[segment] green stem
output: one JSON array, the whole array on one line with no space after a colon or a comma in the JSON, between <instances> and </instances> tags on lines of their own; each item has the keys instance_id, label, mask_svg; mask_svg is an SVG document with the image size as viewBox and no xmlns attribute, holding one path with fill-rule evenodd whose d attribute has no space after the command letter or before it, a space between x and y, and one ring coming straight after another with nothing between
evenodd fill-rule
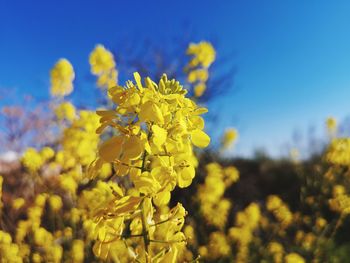
<instances>
[{"instance_id":1,"label":"green stem","mask_svg":"<svg viewBox=\"0 0 350 263\"><path fill-rule=\"evenodd\" d=\"M147 222L146 216L144 210L144 200L145 200L144 198L141 202L140 207L141 205L141 212L142 230L142 234L144 242L146 253L146 262L149 262L149 247L150 241L149 234L147 226Z\"/></svg>"},{"instance_id":2,"label":"green stem","mask_svg":"<svg viewBox=\"0 0 350 263\"><path fill-rule=\"evenodd\" d=\"M141 202L140 206L141 212L142 231L142 232L144 243L146 254L146 261L147 263L150 262L149 253L149 249L150 239L148 230L147 223L146 215L144 209L144 203L146 196ZM147 153L146 149L143 154L141 169L141 173L145 171ZM151 132L149 132L147 138L148 136L148 140L149 140L151 136Z\"/></svg>"}]
</instances>

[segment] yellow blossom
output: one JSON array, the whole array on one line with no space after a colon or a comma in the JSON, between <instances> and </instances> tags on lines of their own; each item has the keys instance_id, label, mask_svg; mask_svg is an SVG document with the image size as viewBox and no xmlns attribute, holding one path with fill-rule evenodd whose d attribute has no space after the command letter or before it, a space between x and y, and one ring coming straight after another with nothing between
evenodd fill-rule
<instances>
[{"instance_id":1,"label":"yellow blossom","mask_svg":"<svg viewBox=\"0 0 350 263\"><path fill-rule=\"evenodd\" d=\"M114 66L116 66L113 54L102 45L98 44L95 48L91 53L89 60L91 67L91 72L98 77L97 85L102 88L107 88L115 86L117 82L118 73Z\"/></svg>"},{"instance_id":2,"label":"yellow blossom","mask_svg":"<svg viewBox=\"0 0 350 263\"><path fill-rule=\"evenodd\" d=\"M73 68L69 61L65 59L60 59L55 65L51 71L51 95L54 96L62 97L70 94L73 90L73 81L75 77L74 69Z\"/></svg>"},{"instance_id":3,"label":"yellow blossom","mask_svg":"<svg viewBox=\"0 0 350 263\"><path fill-rule=\"evenodd\" d=\"M229 148L237 139L238 137L238 132L237 130L233 128L230 128L226 130L221 140L222 147L225 149Z\"/></svg>"},{"instance_id":4,"label":"yellow blossom","mask_svg":"<svg viewBox=\"0 0 350 263\"><path fill-rule=\"evenodd\" d=\"M336 134L337 128L337 120L335 118L331 117L330 117L328 118L327 118L326 122L327 130L330 136L334 136Z\"/></svg>"},{"instance_id":5,"label":"yellow blossom","mask_svg":"<svg viewBox=\"0 0 350 263\"><path fill-rule=\"evenodd\" d=\"M38 171L40 169L44 162L44 160L40 154L36 149L32 148L27 148L22 157L22 162L23 164L29 171L34 172Z\"/></svg>"},{"instance_id":6,"label":"yellow blossom","mask_svg":"<svg viewBox=\"0 0 350 263\"><path fill-rule=\"evenodd\" d=\"M197 44L191 43L188 48L187 50L187 54L193 56L193 57L189 64L190 67L195 67L199 65L200 65L207 68L212 64L215 59L216 55L215 49L213 47L209 42L203 41Z\"/></svg>"},{"instance_id":7,"label":"yellow blossom","mask_svg":"<svg viewBox=\"0 0 350 263\"><path fill-rule=\"evenodd\" d=\"M73 121L76 116L76 112L75 108L73 104L69 102L62 102L62 103L58 105L55 109L55 113L58 120L64 120Z\"/></svg>"},{"instance_id":8,"label":"yellow blossom","mask_svg":"<svg viewBox=\"0 0 350 263\"><path fill-rule=\"evenodd\" d=\"M288 263L304 263L305 261L299 254L295 253L290 253L285 256L285 262Z\"/></svg>"}]
</instances>

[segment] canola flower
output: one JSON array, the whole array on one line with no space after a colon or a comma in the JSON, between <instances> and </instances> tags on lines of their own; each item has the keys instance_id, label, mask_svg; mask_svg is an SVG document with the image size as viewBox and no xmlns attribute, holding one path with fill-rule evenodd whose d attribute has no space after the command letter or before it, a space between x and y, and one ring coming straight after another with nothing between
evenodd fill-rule
<instances>
[{"instance_id":1,"label":"canola flower","mask_svg":"<svg viewBox=\"0 0 350 263\"><path fill-rule=\"evenodd\" d=\"M30 147L31 148L27 148L22 157L22 162L24 166L25 167L31 172L36 172L42 167L45 162L54 156L54 151L50 147L46 147L42 148L40 152L35 149Z\"/></svg>"},{"instance_id":2,"label":"canola flower","mask_svg":"<svg viewBox=\"0 0 350 263\"><path fill-rule=\"evenodd\" d=\"M236 218L235 226L230 228L229 229L228 234L229 238L235 242L237 247L236 262L246 262L248 258L249 252L249 246L253 239L254 231L258 228L258 224L261 217L261 211L259 205L255 203L251 203L250 205L246 207L243 211L237 213Z\"/></svg>"},{"instance_id":3,"label":"canola flower","mask_svg":"<svg viewBox=\"0 0 350 263\"><path fill-rule=\"evenodd\" d=\"M270 242L268 245L268 251L273 257L273 259L274 263L282 263L283 261L284 248L283 247L280 243L276 242Z\"/></svg>"},{"instance_id":4,"label":"canola flower","mask_svg":"<svg viewBox=\"0 0 350 263\"><path fill-rule=\"evenodd\" d=\"M285 262L288 263L304 263L305 261L299 254L295 253L291 253L285 256Z\"/></svg>"},{"instance_id":5,"label":"canola flower","mask_svg":"<svg viewBox=\"0 0 350 263\"><path fill-rule=\"evenodd\" d=\"M325 157L326 160L330 163L337 165L349 166L350 164L350 138L334 138L330 143L327 150Z\"/></svg>"},{"instance_id":6,"label":"canola flower","mask_svg":"<svg viewBox=\"0 0 350 263\"><path fill-rule=\"evenodd\" d=\"M185 70L187 73L187 79L189 83L194 85L194 89L193 87L195 97L201 97L204 93L207 87L206 84L209 76L209 72L208 70L211 64L215 61L216 53L214 47L208 42L203 41L197 44L193 43L192 42L189 46L186 53L189 56L191 56L191 59L187 65L186 64Z\"/></svg>"},{"instance_id":7,"label":"canola flower","mask_svg":"<svg viewBox=\"0 0 350 263\"><path fill-rule=\"evenodd\" d=\"M276 195L271 195L267 197L266 206L267 210L273 213L273 214L276 218L281 224L282 227L285 228L289 226L292 223L293 219L293 215L286 204L283 202L281 198Z\"/></svg>"},{"instance_id":8,"label":"canola flower","mask_svg":"<svg viewBox=\"0 0 350 263\"><path fill-rule=\"evenodd\" d=\"M96 156L96 152L99 141L99 137L95 133L96 128L99 126L99 119L95 112L81 110L78 115L73 121L70 126L64 129L62 136L61 141L62 148L58 150L55 157L56 163L61 165L65 169L71 168L77 165L81 165L85 166L89 164L94 160Z\"/></svg>"},{"instance_id":9,"label":"canola flower","mask_svg":"<svg viewBox=\"0 0 350 263\"><path fill-rule=\"evenodd\" d=\"M91 53L89 58L89 62L91 67L91 73L98 77L97 86L101 88L109 88L115 86L117 83L118 76L118 72L116 69L116 65L113 54L102 45L100 44L95 47L95 49Z\"/></svg>"},{"instance_id":10,"label":"canola flower","mask_svg":"<svg viewBox=\"0 0 350 263\"><path fill-rule=\"evenodd\" d=\"M337 129L337 120L335 118L331 117L329 117L328 119L327 117L326 123L327 131L330 136L330 137L334 137L336 135Z\"/></svg>"},{"instance_id":11,"label":"canola flower","mask_svg":"<svg viewBox=\"0 0 350 263\"><path fill-rule=\"evenodd\" d=\"M211 163L206 166L207 174L204 184L199 186L198 193L198 197L200 204L200 209L205 219L209 225L213 225L221 229L225 227L227 221L227 217L232 205L229 199L223 197L225 190L229 187L234 183L238 181L239 177L239 173L237 169L232 166L224 168L217 163ZM221 216L217 216L218 213Z\"/></svg>"},{"instance_id":12,"label":"canola flower","mask_svg":"<svg viewBox=\"0 0 350 263\"><path fill-rule=\"evenodd\" d=\"M63 97L72 93L73 89L73 81L75 77L75 75L73 67L70 62L66 59L60 59L54 66L50 73L51 77L51 89L50 91L52 96L57 97Z\"/></svg>"},{"instance_id":13,"label":"canola flower","mask_svg":"<svg viewBox=\"0 0 350 263\"><path fill-rule=\"evenodd\" d=\"M193 43L190 44L187 50L187 54L193 56L192 60L189 63L189 67L193 68L199 66L201 66L205 68L209 68L209 67L214 61L216 57L216 53L214 48L211 43L204 41L202 41L197 44Z\"/></svg>"},{"instance_id":14,"label":"canola flower","mask_svg":"<svg viewBox=\"0 0 350 263\"><path fill-rule=\"evenodd\" d=\"M238 137L238 131L234 128L227 128L221 139L221 145L223 149L227 149L231 146L237 141Z\"/></svg>"},{"instance_id":15,"label":"canola flower","mask_svg":"<svg viewBox=\"0 0 350 263\"><path fill-rule=\"evenodd\" d=\"M116 176L123 177L127 175L134 186L134 193L129 195L120 188L115 188L116 196L112 201L104 204L95 212L95 229L97 242L94 247L94 254L105 259L111 256L110 251L111 244L121 239L127 229L126 222L131 221L129 229L132 235L139 236L143 242L136 240L132 246L128 246L128 250L134 251L135 259L147 262L158 260L162 262L174 261L186 238L181 230L186 212L180 203L167 213L156 215L154 206L159 207L166 205L170 201L171 192L177 186L183 188L190 185L195 175L195 168L197 162L193 152L192 145L202 148L206 147L210 142L210 138L204 131L204 120L199 116L208 111L198 106L191 100L185 97L187 92L176 80L168 80L165 74L157 84L147 77L143 85L139 73L134 73L135 83L128 81L126 87L116 86L108 90L110 98L118 107L114 110L98 111L101 125L97 130L99 134L108 126L114 130L115 135L100 145L97 158L91 165L87 176L93 179L104 163L112 163ZM139 245L144 246L141 252Z\"/></svg>"},{"instance_id":16,"label":"canola flower","mask_svg":"<svg viewBox=\"0 0 350 263\"><path fill-rule=\"evenodd\" d=\"M75 119L76 115L76 110L73 104L69 102L63 102L57 106L54 110L56 116L59 121L68 120L68 121L72 121Z\"/></svg>"}]
</instances>

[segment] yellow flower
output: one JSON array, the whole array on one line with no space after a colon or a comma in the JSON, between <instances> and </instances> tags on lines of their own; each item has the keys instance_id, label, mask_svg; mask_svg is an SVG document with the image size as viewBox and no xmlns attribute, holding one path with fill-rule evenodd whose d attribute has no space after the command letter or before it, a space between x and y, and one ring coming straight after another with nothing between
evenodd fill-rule
<instances>
[{"instance_id":1,"label":"yellow flower","mask_svg":"<svg viewBox=\"0 0 350 263\"><path fill-rule=\"evenodd\" d=\"M284 250L283 246L279 243L275 242L270 242L268 245L268 249L269 253L273 255L274 263L282 263Z\"/></svg>"},{"instance_id":2,"label":"yellow flower","mask_svg":"<svg viewBox=\"0 0 350 263\"><path fill-rule=\"evenodd\" d=\"M305 261L299 254L295 253L290 253L285 256L285 262L288 263L304 263Z\"/></svg>"},{"instance_id":3,"label":"yellow flower","mask_svg":"<svg viewBox=\"0 0 350 263\"><path fill-rule=\"evenodd\" d=\"M327 118L326 122L327 130L329 134L329 135L334 136L336 134L337 128L337 122L335 118L331 117Z\"/></svg>"},{"instance_id":4,"label":"yellow flower","mask_svg":"<svg viewBox=\"0 0 350 263\"><path fill-rule=\"evenodd\" d=\"M197 69L189 72L188 77L188 82L193 83L198 82L196 81L202 82L206 82L208 79L208 71L204 69Z\"/></svg>"},{"instance_id":5,"label":"yellow flower","mask_svg":"<svg viewBox=\"0 0 350 263\"><path fill-rule=\"evenodd\" d=\"M238 132L237 130L233 128L230 128L226 130L221 140L222 147L225 149L228 148L237 140L238 136Z\"/></svg>"},{"instance_id":6,"label":"yellow flower","mask_svg":"<svg viewBox=\"0 0 350 263\"><path fill-rule=\"evenodd\" d=\"M98 77L97 85L102 88L107 88L115 86L117 83L118 71L115 69L116 65L113 54L102 45L98 44L95 48L91 53L89 60L91 67L91 72Z\"/></svg>"},{"instance_id":7,"label":"yellow flower","mask_svg":"<svg viewBox=\"0 0 350 263\"><path fill-rule=\"evenodd\" d=\"M46 161L52 158L53 156L54 158L55 153L53 149L49 147L43 147L40 152L40 154L43 159L44 160Z\"/></svg>"},{"instance_id":8,"label":"yellow flower","mask_svg":"<svg viewBox=\"0 0 350 263\"><path fill-rule=\"evenodd\" d=\"M72 248L72 262L75 263L79 263L84 261L84 251L85 245L83 240L81 240L77 239L73 241Z\"/></svg>"},{"instance_id":9,"label":"yellow flower","mask_svg":"<svg viewBox=\"0 0 350 263\"><path fill-rule=\"evenodd\" d=\"M208 247L210 252L209 255L210 258L215 259L222 258L227 256L231 253L231 249L227 239L225 235L221 232L217 231L210 234Z\"/></svg>"},{"instance_id":10,"label":"yellow flower","mask_svg":"<svg viewBox=\"0 0 350 263\"><path fill-rule=\"evenodd\" d=\"M207 68L214 62L216 55L215 48L214 50L213 46L208 42L203 41L197 44L191 43L188 48L187 50L187 54L189 55L193 55L193 57L189 64L190 67L195 67L199 65L203 66L203 67Z\"/></svg>"},{"instance_id":11,"label":"yellow flower","mask_svg":"<svg viewBox=\"0 0 350 263\"><path fill-rule=\"evenodd\" d=\"M65 59L60 59L55 65L51 71L51 95L53 96L57 96L62 97L70 94L73 90L73 81L75 77L74 69L73 68L69 61Z\"/></svg>"},{"instance_id":12,"label":"yellow flower","mask_svg":"<svg viewBox=\"0 0 350 263\"><path fill-rule=\"evenodd\" d=\"M271 196L268 196L266 204L267 209L270 211L277 209L281 206L283 202L278 196L274 195L269 195Z\"/></svg>"},{"instance_id":13,"label":"yellow flower","mask_svg":"<svg viewBox=\"0 0 350 263\"><path fill-rule=\"evenodd\" d=\"M333 185L332 193L333 197L341 196L342 195L346 194L346 191L344 186L342 185L335 185L334 187Z\"/></svg>"},{"instance_id":14,"label":"yellow flower","mask_svg":"<svg viewBox=\"0 0 350 263\"><path fill-rule=\"evenodd\" d=\"M282 245L280 243L274 242L270 242L268 246L268 249L270 253L274 254L279 253L283 253L284 250Z\"/></svg>"},{"instance_id":15,"label":"yellow flower","mask_svg":"<svg viewBox=\"0 0 350 263\"><path fill-rule=\"evenodd\" d=\"M69 102L62 102L62 103L58 105L55 109L55 113L58 120L65 120L73 121L76 116L76 113L74 105Z\"/></svg>"},{"instance_id":16,"label":"yellow flower","mask_svg":"<svg viewBox=\"0 0 350 263\"><path fill-rule=\"evenodd\" d=\"M334 139L333 139L328 147L325 158L329 162L333 164L346 166L350 165L350 138L336 138Z\"/></svg>"},{"instance_id":17,"label":"yellow flower","mask_svg":"<svg viewBox=\"0 0 350 263\"><path fill-rule=\"evenodd\" d=\"M195 97L201 97L204 93L206 89L206 84L204 83L199 83L195 85L194 88L194 93Z\"/></svg>"},{"instance_id":18,"label":"yellow flower","mask_svg":"<svg viewBox=\"0 0 350 263\"><path fill-rule=\"evenodd\" d=\"M327 224L327 220L321 217L320 217L316 219L316 227L319 229L323 229Z\"/></svg>"},{"instance_id":19,"label":"yellow flower","mask_svg":"<svg viewBox=\"0 0 350 263\"><path fill-rule=\"evenodd\" d=\"M56 162L60 164L65 169L74 167L77 163L87 167L95 158L98 145L99 141L99 137L95 132L98 127L99 123L98 116L93 112L84 110L79 112L79 116L75 119L73 121L70 126L64 129L62 138L61 143L63 149L56 154Z\"/></svg>"},{"instance_id":20,"label":"yellow flower","mask_svg":"<svg viewBox=\"0 0 350 263\"><path fill-rule=\"evenodd\" d=\"M75 195L78 185L76 181L75 181L73 177L67 174L62 174L60 177L60 184L62 188L63 189L69 192L74 195Z\"/></svg>"},{"instance_id":21,"label":"yellow flower","mask_svg":"<svg viewBox=\"0 0 350 263\"><path fill-rule=\"evenodd\" d=\"M22 198L17 198L13 200L12 207L16 210L20 209L25 203L25 200Z\"/></svg>"},{"instance_id":22,"label":"yellow flower","mask_svg":"<svg viewBox=\"0 0 350 263\"><path fill-rule=\"evenodd\" d=\"M44 160L40 154L36 149L32 148L27 148L22 157L22 162L23 164L29 171L34 172L38 171L42 166L44 164Z\"/></svg>"},{"instance_id":23,"label":"yellow flower","mask_svg":"<svg viewBox=\"0 0 350 263\"><path fill-rule=\"evenodd\" d=\"M61 209L63 204L62 201L61 197L57 195L51 195L49 198L49 202L50 206L54 212L56 212Z\"/></svg>"},{"instance_id":24,"label":"yellow flower","mask_svg":"<svg viewBox=\"0 0 350 263\"><path fill-rule=\"evenodd\" d=\"M204 121L199 115L208 111L204 108L198 107L195 102L185 97L186 92L177 80L169 80L164 74L157 84L147 77L143 84L139 73L134 73L135 82L128 81L125 87L117 86L109 88L108 92L110 99L118 105L114 110L100 111L96 112L100 117L100 126L96 132L100 134L108 125L113 131L113 136L106 140L99 146L97 159L90 164L87 176L92 178L99 174L104 164L113 164L115 175L120 176L125 176L134 188L124 192L117 185L112 196L100 202L93 201L97 195L90 192L84 191L84 197L81 201L86 205L97 220L93 236L97 241L93 248L94 254L103 259L111 258L113 254L112 249L114 243L118 243L126 226L130 227L130 232L134 235L146 233L143 246L147 246L147 240L152 239L162 240L149 255L144 252L138 254L131 252L140 261L145 261L145 258L155 256L162 262L173 262L182 255L189 255L185 250L185 235L181 230L183 226L186 212L182 205L178 204L168 212L163 209L170 202L171 192L177 186L182 188L190 185L195 175L195 168L197 161L193 152L193 145L204 149L210 142L210 138L204 131ZM226 199L219 203L219 208L223 213L228 211L230 204ZM139 253L141 248L135 248ZM126 225L125 220L131 223Z\"/></svg>"},{"instance_id":25,"label":"yellow flower","mask_svg":"<svg viewBox=\"0 0 350 263\"><path fill-rule=\"evenodd\" d=\"M195 97L201 97L204 93L207 87L206 85L209 75L208 69L215 59L215 51L211 44L207 42L201 42L197 44L190 44L187 50L187 55L192 56L192 58L188 64L185 68L185 70L187 73L187 79L189 83L194 84L194 93Z\"/></svg>"}]
</instances>

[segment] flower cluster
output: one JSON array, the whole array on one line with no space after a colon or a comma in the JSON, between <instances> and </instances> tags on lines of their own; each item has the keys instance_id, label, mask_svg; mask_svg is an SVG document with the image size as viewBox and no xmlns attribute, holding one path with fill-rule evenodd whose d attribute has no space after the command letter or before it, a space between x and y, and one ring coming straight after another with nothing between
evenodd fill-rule
<instances>
[{"instance_id":1,"label":"flower cluster","mask_svg":"<svg viewBox=\"0 0 350 263\"><path fill-rule=\"evenodd\" d=\"M329 146L325 157L327 161L331 163L336 165L340 165L349 166L350 164L350 138L333 138Z\"/></svg>"},{"instance_id":2,"label":"flower cluster","mask_svg":"<svg viewBox=\"0 0 350 263\"><path fill-rule=\"evenodd\" d=\"M66 59L60 59L55 65L51 71L51 94L52 96L63 97L70 94L73 90L73 81L75 77L75 75L73 67L70 62Z\"/></svg>"},{"instance_id":3,"label":"flower cluster","mask_svg":"<svg viewBox=\"0 0 350 263\"><path fill-rule=\"evenodd\" d=\"M91 180L105 163L112 163L115 171L115 176L123 177L127 175L129 183L133 185L133 193L125 193L120 189L113 200L104 204L96 213L96 222L97 242L95 246L95 254L102 257L108 257L107 251L113 240L120 240L124 235L124 231L130 231L132 235L138 235L143 238L143 250L131 248L141 244L137 241L127 249L133 250L138 260L148 261L155 257L159 257L160 252L164 258L176 258L178 247L177 243L186 240L181 230L185 214L183 207L179 204L167 213L157 215L154 206L161 207L169 202L172 190L177 186L183 188L190 185L195 175L195 169L197 162L193 152L192 145L202 148L206 147L210 141L209 137L203 130L205 121L199 116L208 110L198 106L191 100L185 97L186 92L176 80L168 80L165 74L157 84L147 77L143 85L139 73L134 73L135 83L128 81L126 87L116 86L108 90L110 98L118 107L114 110L98 111L101 125L97 130L99 134L109 126L112 130L113 136L107 140L99 147L98 158L91 164L88 175ZM154 248L153 243L158 233L162 233L164 246ZM127 223L131 221L129 229ZM158 230L162 228L165 232Z\"/></svg>"},{"instance_id":4,"label":"flower cluster","mask_svg":"<svg viewBox=\"0 0 350 263\"><path fill-rule=\"evenodd\" d=\"M293 215L286 204L281 200L281 198L276 195L269 195L267 199L266 206L267 210L273 213L273 214L280 223L282 227L287 227L292 223L293 219Z\"/></svg>"},{"instance_id":5,"label":"flower cluster","mask_svg":"<svg viewBox=\"0 0 350 263\"><path fill-rule=\"evenodd\" d=\"M219 228L224 228L226 224L228 215L231 207L231 203L229 199L223 197L225 190L229 187L239 179L239 173L237 169L233 166L224 168L217 163L211 163L206 166L207 174L204 184L199 186L198 193L198 200L199 198L201 212L209 225L215 226ZM220 214L220 216L216 215Z\"/></svg>"},{"instance_id":6,"label":"flower cluster","mask_svg":"<svg viewBox=\"0 0 350 263\"><path fill-rule=\"evenodd\" d=\"M97 82L97 86L101 88L107 88L115 86L117 83L118 76L118 72L116 68L116 65L113 54L102 45L100 44L95 47L95 49L91 52L89 60L91 67L91 73L97 76L98 78Z\"/></svg>"},{"instance_id":7,"label":"flower cluster","mask_svg":"<svg viewBox=\"0 0 350 263\"><path fill-rule=\"evenodd\" d=\"M69 102L63 102L56 106L55 108L55 114L58 120L61 121L65 120L72 121L76 118L76 110L73 104Z\"/></svg>"},{"instance_id":8,"label":"flower cluster","mask_svg":"<svg viewBox=\"0 0 350 263\"><path fill-rule=\"evenodd\" d=\"M22 157L22 162L24 166L25 167L32 172L36 172L42 167L45 162L54 156L54 150L48 147L44 147L40 152L33 148L27 148Z\"/></svg>"},{"instance_id":9,"label":"flower cluster","mask_svg":"<svg viewBox=\"0 0 350 263\"><path fill-rule=\"evenodd\" d=\"M261 216L261 212L259 207L256 203L252 203L242 211L237 213L236 218L235 226L230 228L228 234L230 238L236 242L237 250L236 258L236 262L246 262L248 258L249 252L249 246L252 241L253 237L253 233L258 227L259 221Z\"/></svg>"},{"instance_id":10,"label":"flower cluster","mask_svg":"<svg viewBox=\"0 0 350 263\"><path fill-rule=\"evenodd\" d=\"M209 75L208 70L210 66L215 60L216 54L214 47L208 42L203 41L197 44L193 43L192 42L189 46L187 50L187 55L192 56L192 57L185 69L187 73L187 78L188 82L194 85L194 95L197 97L201 97L206 89L206 83L208 79Z\"/></svg>"}]
</instances>

